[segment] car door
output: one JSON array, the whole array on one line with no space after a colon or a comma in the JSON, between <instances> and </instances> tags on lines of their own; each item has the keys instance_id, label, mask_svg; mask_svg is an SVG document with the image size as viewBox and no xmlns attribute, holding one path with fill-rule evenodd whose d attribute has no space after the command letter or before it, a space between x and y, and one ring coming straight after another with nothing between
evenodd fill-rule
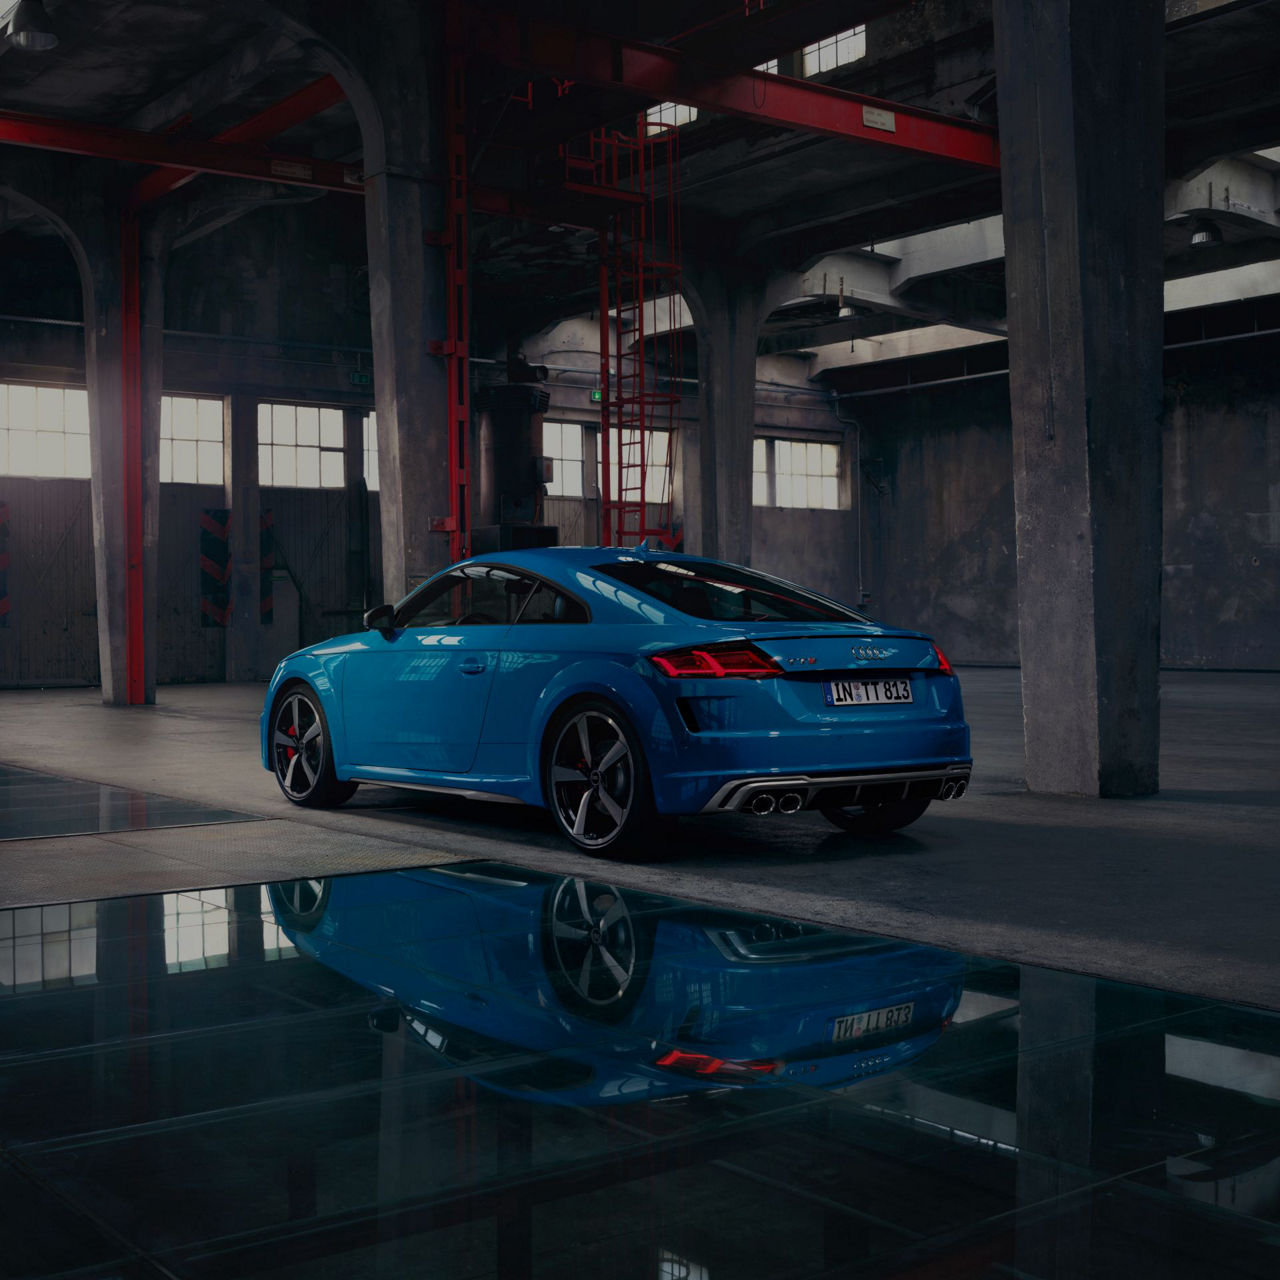
<instances>
[{"instance_id":1,"label":"car door","mask_svg":"<svg viewBox=\"0 0 1280 1280\"><path fill-rule=\"evenodd\" d=\"M467 772L473 765L504 638L533 582L512 571L489 565L468 565L434 579L402 605L391 630L371 634L364 650L349 655L343 680L343 701L350 764L387 770L454 774Z\"/></svg>"}]
</instances>

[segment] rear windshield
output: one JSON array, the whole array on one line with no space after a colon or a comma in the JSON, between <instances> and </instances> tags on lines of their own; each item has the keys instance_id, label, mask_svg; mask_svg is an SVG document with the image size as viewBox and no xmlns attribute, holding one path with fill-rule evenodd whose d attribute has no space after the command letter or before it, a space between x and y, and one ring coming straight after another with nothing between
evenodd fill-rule
<instances>
[{"instance_id":1,"label":"rear windshield","mask_svg":"<svg viewBox=\"0 0 1280 1280\"><path fill-rule=\"evenodd\" d=\"M624 561L594 566L595 572L619 581L695 618L728 622L787 622L868 621L864 615L779 580L741 568L716 562L689 559L678 561Z\"/></svg>"}]
</instances>

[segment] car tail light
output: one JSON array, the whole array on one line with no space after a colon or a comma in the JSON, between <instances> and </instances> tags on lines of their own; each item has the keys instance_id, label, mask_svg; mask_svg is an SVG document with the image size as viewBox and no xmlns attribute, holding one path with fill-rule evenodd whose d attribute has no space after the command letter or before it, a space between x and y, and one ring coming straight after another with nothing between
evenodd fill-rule
<instances>
[{"instance_id":1,"label":"car tail light","mask_svg":"<svg viewBox=\"0 0 1280 1280\"><path fill-rule=\"evenodd\" d=\"M951 676L955 674L952 667L942 650L934 643L932 647L937 657L939 666L938 669L940 674Z\"/></svg>"},{"instance_id":2,"label":"car tail light","mask_svg":"<svg viewBox=\"0 0 1280 1280\"><path fill-rule=\"evenodd\" d=\"M729 643L668 651L660 654L650 655L650 661L669 678L769 678L783 673L778 663L753 645L746 643Z\"/></svg>"},{"instance_id":3,"label":"car tail light","mask_svg":"<svg viewBox=\"0 0 1280 1280\"><path fill-rule=\"evenodd\" d=\"M692 1076L722 1080L740 1080L775 1074L779 1072L783 1064L777 1060L731 1061L704 1054L688 1052L674 1049L655 1060L654 1065Z\"/></svg>"}]
</instances>

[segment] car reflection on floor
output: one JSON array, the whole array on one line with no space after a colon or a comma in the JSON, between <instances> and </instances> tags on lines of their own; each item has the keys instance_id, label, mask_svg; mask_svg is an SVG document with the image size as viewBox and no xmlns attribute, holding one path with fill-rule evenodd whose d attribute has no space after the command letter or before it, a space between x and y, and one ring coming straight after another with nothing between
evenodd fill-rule
<instances>
[{"instance_id":1,"label":"car reflection on floor","mask_svg":"<svg viewBox=\"0 0 1280 1280\"><path fill-rule=\"evenodd\" d=\"M461 866L277 883L269 891L276 918L297 949L387 999L369 1019L378 1030L402 1035L493 1091L572 1106L658 1100L783 1083L834 1089L893 1069L923 1054L941 1035L959 1004L964 964L956 955L905 942L826 931L817 926L686 903L579 878L554 876L496 864L472 863Z\"/></svg>"}]
</instances>

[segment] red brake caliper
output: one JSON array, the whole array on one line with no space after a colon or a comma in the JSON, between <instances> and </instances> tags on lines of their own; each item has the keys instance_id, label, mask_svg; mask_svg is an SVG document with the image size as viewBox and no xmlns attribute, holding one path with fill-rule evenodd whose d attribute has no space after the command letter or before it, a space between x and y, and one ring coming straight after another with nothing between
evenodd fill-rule
<instances>
[{"instance_id":1,"label":"red brake caliper","mask_svg":"<svg viewBox=\"0 0 1280 1280\"><path fill-rule=\"evenodd\" d=\"M291 760L297 753L296 749L292 746L287 748L286 760ZM296 737L296 726L291 726L285 731L288 736Z\"/></svg>"}]
</instances>

